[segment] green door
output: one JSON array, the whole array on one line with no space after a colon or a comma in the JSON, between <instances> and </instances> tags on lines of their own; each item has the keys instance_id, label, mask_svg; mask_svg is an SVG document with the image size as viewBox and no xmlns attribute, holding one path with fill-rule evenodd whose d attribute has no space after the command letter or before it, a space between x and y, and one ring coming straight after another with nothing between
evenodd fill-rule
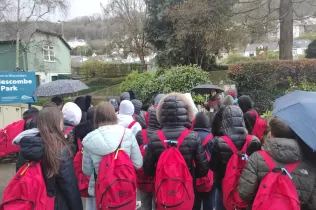
<instances>
[{"instance_id":1,"label":"green door","mask_svg":"<svg viewBox=\"0 0 316 210\"><path fill-rule=\"evenodd\" d=\"M58 76L52 76L52 81L54 81L58 80Z\"/></svg>"}]
</instances>

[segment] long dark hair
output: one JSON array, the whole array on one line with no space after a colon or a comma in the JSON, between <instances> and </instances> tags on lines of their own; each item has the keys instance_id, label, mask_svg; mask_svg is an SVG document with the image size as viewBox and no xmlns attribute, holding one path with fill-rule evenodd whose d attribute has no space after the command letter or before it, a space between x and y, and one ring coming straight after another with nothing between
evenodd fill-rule
<instances>
[{"instance_id":1,"label":"long dark hair","mask_svg":"<svg viewBox=\"0 0 316 210\"><path fill-rule=\"evenodd\" d=\"M63 121L63 115L60 109L56 107L48 107L41 110L38 115L37 120L38 128L40 132L40 135L44 143L45 149L45 153L43 161L46 167L46 171L48 178L52 177L58 174L61 158L60 160L61 154L61 147L67 146L68 143L64 136L63 132L61 129L61 124Z\"/></svg>"}]
</instances>

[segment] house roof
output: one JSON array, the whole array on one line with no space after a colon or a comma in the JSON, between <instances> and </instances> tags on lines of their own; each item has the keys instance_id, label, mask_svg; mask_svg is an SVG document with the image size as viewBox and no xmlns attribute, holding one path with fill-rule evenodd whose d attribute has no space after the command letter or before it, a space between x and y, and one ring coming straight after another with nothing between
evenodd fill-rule
<instances>
[{"instance_id":1,"label":"house roof","mask_svg":"<svg viewBox=\"0 0 316 210\"><path fill-rule=\"evenodd\" d=\"M65 40L62 36L62 35L56 33L43 30L39 29L36 29L31 32L30 32L28 36L24 37L24 39L28 40L34 33L46 34L47 35L56 37L60 39L66 46L69 50L73 50L72 49L68 43ZM7 33L0 33L0 44L10 43L14 43L16 42L16 38ZM23 41L23 37L21 38Z\"/></svg>"},{"instance_id":2,"label":"house roof","mask_svg":"<svg viewBox=\"0 0 316 210\"><path fill-rule=\"evenodd\" d=\"M62 35L52 32L44 31L45 30L36 29L36 31L34 32L44 34L57 37L66 45L69 50L73 50L72 49L65 39L62 37Z\"/></svg>"},{"instance_id":3,"label":"house roof","mask_svg":"<svg viewBox=\"0 0 316 210\"><path fill-rule=\"evenodd\" d=\"M294 40L293 43L293 47L294 49L301 48L307 49L309 44L313 41L305 39L297 39L299 40Z\"/></svg>"},{"instance_id":4,"label":"house roof","mask_svg":"<svg viewBox=\"0 0 316 210\"><path fill-rule=\"evenodd\" d=\"M249 44L246 49L245 51L248 52L256 51L256 48L259 47L268 47L268 50L271 51L275 51L279 49L279 45L278 42L262 42L264 43Z\"/></svg>"}]
</instances>

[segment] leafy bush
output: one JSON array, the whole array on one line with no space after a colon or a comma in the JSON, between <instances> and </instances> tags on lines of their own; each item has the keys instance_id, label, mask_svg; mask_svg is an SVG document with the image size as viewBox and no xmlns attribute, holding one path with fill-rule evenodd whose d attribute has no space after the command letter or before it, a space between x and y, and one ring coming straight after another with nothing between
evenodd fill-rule
<instances>
[{"instance_id":1,"label":"leafy bush","mask_svg":"<svg viewBox=\"0 0 316 210\"><path fill-rule=\"evenodd\" d=\"M224 63L227 64L232 64L240 62L246 62L251 61L251 58L246 56L243 56L239 54L229 54L227 58Z\"/></svg>"},{"instance_id":2,"label":"leafy bush","mask_svg":"<svg viewBox=\"0 0 316 210\"><path fill-rule=\"evenodd\" d=\"M92 59L84 63L80 71L80 74L86 76L86 78L94 77L98 76L105 77L109 78L126 76L127 75L131 72L135 70L135 71L139 71L142 69L140 64L125 64L107 63Z\"/></svg>"},{"instance_id":3,"label":"leafy bush","mask_svg":"<svg viewBox=\"0 0 316 210\"><path fill-rule=\"evenodd\" d=\"M298 90L307 91L311 91L315 92L316 90L316 83L310 82L309 82L305 79L301 81L300 82L295 84L292 80L293 79L289 78L290 86L290 87L287 91L287 93L294 92L292 91Z\"/></svg>"},{"instance_id":4,"label":"leafy bush","mask_svg":"<svg viewBox=\"0 0 316 210\"><path fill-rule=\"evenodd\" d=\"M256 104L256 108L261 112L272 110L272 102L277 98L285 94L291 85L290 78L293 84L299 84L303 80L313 83L316 82L316 60L313 59L307 60L285 61L264 61L241 63L230 66L229 77L236 86L239 92L239 95L249 95L253 99Z\"/></svg>"},{"instance_id":5,"label":"leafy bush","mask_svg":"<svg viewBox=\"0 0 316 210\"><path fill-rule=\"evenodd\" d=\"M120 88L121 92L126 91L132 90L136 94L137 98L141 100L145 106L148 106L152 101L155 95L159 93L182 92L188 92L194 87L200 84L209 83L209 75L200 68L195 66L180 66L178 67L172 67L169 69L159 69L156 73L152 72L139 73L135 71L128 75L123 83L122 83Z\"/></svg>"}]
</instances>

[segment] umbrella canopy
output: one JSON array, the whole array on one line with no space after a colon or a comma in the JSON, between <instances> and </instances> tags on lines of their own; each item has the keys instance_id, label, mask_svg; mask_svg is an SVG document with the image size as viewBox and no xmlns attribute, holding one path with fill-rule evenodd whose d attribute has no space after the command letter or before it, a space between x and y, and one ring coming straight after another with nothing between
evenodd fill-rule
<instances>
[{"instance_id":1,"label":"umbrella canopy","mask_svg":"<svg viewBox=\"0 0 316 210\"><path fill-rule=\"evenodd\" d=\"M219 87L215 85L207 84L202 84L204 85L199 85L192 89L191 91L199 94L209 94L212 89L214 89L219 93L224 92L224 90Z\"/></svg>"},{"instance_id":2,"label":"umbrella canopy","mask_svg":"<svg viewBox=\"0 0 316 210\"><path fill-rule=\"evenodd\" d=\"M296 91L286 95L279 98L275 101L273 115L279 118L289 125L294 132L312 149L316 152L316 108L315 110L316 104L316 92Z\"/></svg>"},{"instance_id":3,"label":"umbrella canopy","mask_svg":"<svg viewBox=\"0 0 316 210\"><path fill-rule=\"evenodd\" d=\"M73 93L86 89L90 88L79 80L55 80L57 81L50 82L39 86L35 92L34 95L40 97L60 95L66 94Z\"/></svg>"}]
</instances>

